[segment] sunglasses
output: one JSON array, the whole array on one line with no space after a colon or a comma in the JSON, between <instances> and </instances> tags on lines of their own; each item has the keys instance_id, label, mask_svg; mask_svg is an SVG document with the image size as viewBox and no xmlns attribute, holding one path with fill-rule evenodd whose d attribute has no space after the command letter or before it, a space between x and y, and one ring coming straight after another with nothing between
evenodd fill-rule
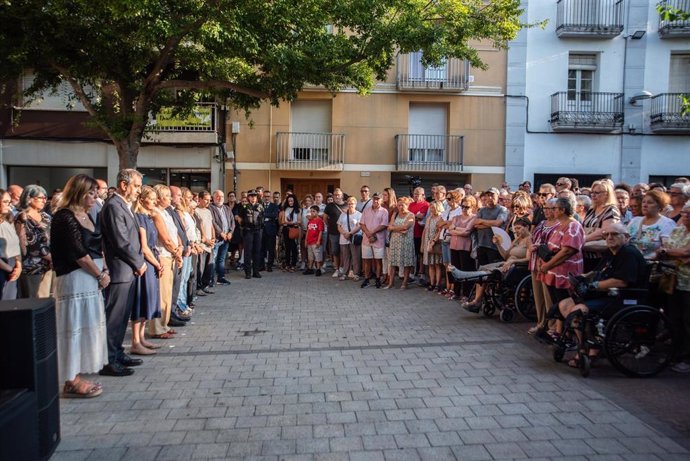
<instances>
[{"instance_id":1,"label":"sunglasses","mask_svg":"<svg viewBox=\"0 0 690 461\"><path fill-rule=\"evenodd\" d=\"M462 205L461 208L464 209L470 209L471 207L472 206Z\"/></svg>"},{"instance_id":2,"label":"sunglasses","mask_svg":"<svg viewBox=\"0 0 690 461\"><path fill-rule=\"evenodd\" d=\"M564 186L567 184L563 183L556 183L556 186Z\"/></svg>"},{"instance_id":3,"label":"sunglasses","mask_svg":"<svg viewBox=\"0 0 690 461\"><path fill-rule=\"evenodd\" d=\"M538 193L538 196L543 197L547 197L552 194L549 193Z\"/></svg>"}]
</instances>

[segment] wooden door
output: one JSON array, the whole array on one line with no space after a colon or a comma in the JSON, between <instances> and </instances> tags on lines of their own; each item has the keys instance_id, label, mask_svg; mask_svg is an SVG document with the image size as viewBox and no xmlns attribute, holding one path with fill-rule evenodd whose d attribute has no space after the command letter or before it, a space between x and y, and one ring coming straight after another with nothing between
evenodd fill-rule
<instances>
[{"instance_id":1,"label":"wooden door","mask_svg":"<svg viewBox=\"0 0 690 461\"><path fill-rule=\"evenodd\" d=\"M309 194L313 195L318 192L321 192L324 196L329 192L331 192L340 185L340 180L336 178L332 179L301 179L281 178L281 191L284 195L289 188L293 191L299 199L300 199Z\"/></svg>"}]
</instances>

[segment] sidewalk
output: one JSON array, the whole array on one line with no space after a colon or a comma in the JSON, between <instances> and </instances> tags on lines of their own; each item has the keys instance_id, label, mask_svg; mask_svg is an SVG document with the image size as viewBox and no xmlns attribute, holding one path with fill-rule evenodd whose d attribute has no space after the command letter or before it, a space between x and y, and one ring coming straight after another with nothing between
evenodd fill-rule
<instances>
[{"instance_id":1,"label":"sidewalk","mask_svg":"<svg viewBox=\"0 0 690 461\"><path fill-rule=\"evenodd\" d=\"M62 440L53 459L136 460L158 459L373 460L490 460L524 458L583 460L689 460L690 456L688 377L666 373L652 380L630 380L606 365L594 370L590 379L582 379L576 371L552 361L550 352L526 336L527 323L510 325L461 311L456 304L417 288L405 290L360 289L356 282L274 272L259 280L245 280L234 273L231 287L218 287L215 295L200 298L192 324L179 330L178 338L163 342L164 348L127 378L100 378L105 393L93 400L61 400Z\"/></svg>"}]
</instances>

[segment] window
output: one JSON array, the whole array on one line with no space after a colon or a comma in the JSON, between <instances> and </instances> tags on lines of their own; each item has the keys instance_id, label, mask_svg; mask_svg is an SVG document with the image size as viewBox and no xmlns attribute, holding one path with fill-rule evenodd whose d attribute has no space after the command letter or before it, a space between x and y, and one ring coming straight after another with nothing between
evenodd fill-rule
<instances>
[{"instance_id":1,"label":"window","mask_svg":"<svg viewBox=\"0 0 690 461\"><path fill-rule=\"evenodd\" d=\"M568 79L568 102L576 106L582 104L587 105L591 105L594 79L594 73L597 69L596 62L596 54L579 54L571 53L569 56Z\"/></svg>"},{"instance_id":2,"label":"window","mask_svg":"<svg viewBox=\"0 0 690 461\"><path fill-rule=\"evenodd\" d=\"M432 81L439 81L443 82L448 80L447 62L444 60L440 66L436 67L424 67L421 60L422 58L422 52L410 53L409 66L410 66L409 73L409 79L412 81L423 81L427 82Z\"/></svg>"},{"instance_id":3,"label":"window","mask_svg":"<svg viewBox=\"0 0 690 461\"><path fill-rule=\"evenodd\" d=\"M414 163L443 162L445 158L445 151L447 119L447 106L443 104L435 104L413 103L410 106L408 124L409 135L408 148L409 162Z\"/></svg>"},{"instance_id":4,"label":"window","mask_svg":"<svg viewBox=\"0 0 690 461\"><path fill-rule=\"evenodd\" d=\"M682 93L690 91L690 53L675 53L671 55L669 78L669 93Z\"/></svg>"},{"instance_id":5,"label":"window","mask_svg":"<svg viewBox=\"0 0 690 461\"><path fill-rule=\"evenodd\" d=\"M298 100L291 103L291 121L293 134L291 138L290 160L311 161L328 161L331 142L331 100Z\"/></svg>"}]
</instances>

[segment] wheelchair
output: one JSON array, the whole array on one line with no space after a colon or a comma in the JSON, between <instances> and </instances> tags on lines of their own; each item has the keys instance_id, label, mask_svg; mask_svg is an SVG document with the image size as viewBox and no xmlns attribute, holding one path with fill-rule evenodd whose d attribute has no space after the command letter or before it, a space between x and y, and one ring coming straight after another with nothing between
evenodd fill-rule
<instances>
[{"instance_id":1,"label":"wheelchair","mask_svg":"<svg viewBox=\"0 0 690 461\"><path fill-rule=\"evenodd\" d=\"M564 321L563 335L554 343L553 358L560 363L568 352L576 352L578 359L577 366L582 377L590 376L593 358L600 359L606 358L614 368L629 377L652 377L664 370L670 363L674 353L673 337L668 319L664 313L661 298L652 284L644 288L609 289L607 306L603 310L589 311L586 315L579 311L568 316ZM574 285L583 283L581 279L572 277L570 282ZM654 266L661 267L664 263L653 263L648 268L649 273ZM587 298L582 303L587 304Z\"/></svg>"},{"instance_id":2,"label":"wheelchair","mask_svg":"<svg viewBox=\"0 0 690 461\"><path fill-rule=\"evenodd\" d=\"M498 269L488 274L458 280L451 276L459 287L463 283L470 283L474 285L470 294L471 298L475 297L476 283L485 283L485 289L480 310L485 317L492 317L498 310L500 320L507 323L515 321L519 315L528 320L532 321L536 320L536 311L530 273L525 264L515 264L504 276Z\"/></svg>"}]
</instances>

